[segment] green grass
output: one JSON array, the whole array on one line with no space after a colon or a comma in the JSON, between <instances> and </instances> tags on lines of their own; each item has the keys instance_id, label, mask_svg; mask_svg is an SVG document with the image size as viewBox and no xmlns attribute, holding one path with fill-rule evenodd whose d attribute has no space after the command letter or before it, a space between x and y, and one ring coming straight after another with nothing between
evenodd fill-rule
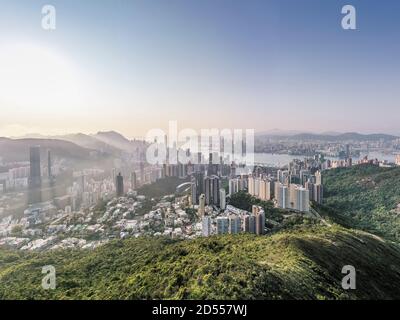
<instances>
[{"instance_id":1,"label":"green grass","mask_svg":"<svg viewBox=\"0 0 400 320\"><path fill-rule=\"evenodd\" d=\"M322 299L387 299L400 298L400 250L398 246L362 232L353 231L337 226L327 227L315 226L300 226L269 236L241 235L203 238L187 241L175 241L162 238L143 238L115 241L93 251L68 250L42 253L29 253L0 251L0 299ZM357 290L346 291L341 288L342 267L349 264L354 265L357 271ZM45 265L53 265L57 272L57 289L53 291L41 289L41 268Z\"/></svg>"},{"instance_id":2,"label":"green grass","mask_svg":"<svg viewBox=\"0 0 400 320\"><path fill-rule=\"evenodd\" d=\"M400 240L400 212L394 210L400 202L400 168L380 168L376 166L368 165L362 165L349 168L344 168L336 169L324 172L324 204L327 208L321 210L328 211L338 219L337 222L356 228L372 232L386 238L398 241Z\"/></svg>"}]
</instances>

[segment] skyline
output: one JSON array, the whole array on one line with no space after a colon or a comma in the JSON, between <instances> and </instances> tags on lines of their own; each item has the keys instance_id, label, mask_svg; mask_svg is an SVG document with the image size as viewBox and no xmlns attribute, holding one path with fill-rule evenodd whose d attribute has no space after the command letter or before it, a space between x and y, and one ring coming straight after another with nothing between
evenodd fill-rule
<instances>
[{"instance_id":1,"label":"skyline","mask_svg":"<svg viewBox=\"0 0 400 320\"><path fill-rule=\"evenodd\" d=\"M328 131L399 134L397 102L400 97L396 89L400 83L398 73L400 62L395 59L400 52L396 32L400 24L396 17L400 4L393 1L384 2L351 0L357 11L357 30L344 31L340 26L342 6L348 2L308 0L301 3L286 1L219 1L155 1L151 2L137 1L68 2L52 1L57 11L57 29L50 32L40 29L42 1L31 1L27 4L3 1L0 17L0 70L0 104L2 111L0 122L0 136L17 136L29 133L56 134L115 130L130 138L143 136L152 128L166 128L169 120L177 120L180 126L195 128L253 128L257 131L267 131L275 128L308 132L324 132Z\"/></svg>"},{"instance_id":2,"label":"skyline","mask_svg":"<svg viewBox=\"0 0 400 320\"><path fill-rule=\"evenodd\" d=\"M345 131L341 132L335 131L326 131L318 132L295 130L283 130L276 128L269 130L260 130L254 132L256 138L259 137L294 137L302 135L321 136L331 136L332 138L343 135L352 134L364 136L373 135L382 135L393 136L400 139L400 135L395 133L379 132L373 132L367 133L352 131ZM102 133L115 133L130 141L151 139L152 134L149 132L149 136L130 136L126 135L121 132L112 129L110 130L101 130L94 132L68 132L64 134L59 133L49 134L34 132L27 133L20 135L0 135L0 138L15 139L57 139L64 140L64 138L68 136L81 135L93 137ZM225 128L221 129L217 128L203 128L196 131L194 131L200 135L202 130L209 130L217 129L219 133L226 129L230 130L230 128ZM171 134L168 129L162 130L168 138ZM177 131L183 130L189 128L179 128L178 126Z\"/></svg>"}]
</instances>

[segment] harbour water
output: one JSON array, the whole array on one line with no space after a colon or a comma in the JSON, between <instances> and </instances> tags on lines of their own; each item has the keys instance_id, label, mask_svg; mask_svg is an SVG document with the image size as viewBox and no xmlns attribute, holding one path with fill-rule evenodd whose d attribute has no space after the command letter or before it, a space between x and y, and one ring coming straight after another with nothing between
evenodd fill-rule
<instances>
[{"instance_id":1,"label":"harbour water","mask_svg":"<svg viewBox=\"0 0 400 320\"><path fill-rule=\"evenodd\" d=\"M275 167L281 167L286 165L290 162L295 159L299 159L301 160L308 157L304 156L283 154L259 153L254 154L254 160L255 164L258 164L266 166ZM394 164L396 155L394 154L379 152L369 152L367 153L361 153L359 157L353 157L354 162L359 160L368 155L368 159L377 159L381 161L385 160ZM325 157L326 159L335 160L340 160L336 157Z\"/></svg>"}]
</instances>

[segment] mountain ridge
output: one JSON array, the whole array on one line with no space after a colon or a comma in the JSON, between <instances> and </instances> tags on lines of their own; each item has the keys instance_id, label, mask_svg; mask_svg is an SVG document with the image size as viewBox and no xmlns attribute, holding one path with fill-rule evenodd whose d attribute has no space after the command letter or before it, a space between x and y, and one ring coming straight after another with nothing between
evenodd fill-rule
<instances>
[{"instance_id":1,"label":"mountain ridge","mask_svg":"<svg viewBox=\"0 0 400 320\"><path fill-rule=\"evenodd\" d=\"M327 134L305 133L294 134L292 135L258 135L257 138L261 139L270 137L275 139L288 140L302 140L325 141L325 142L332 141L366 141L389 140L395 140L400 138L394 135L384 134L379 133L373 134L362 134L355 132L345 132L347 133Z\"/></svg>"},{"instance_id":2,"label":"mountain ridge","mask_svg":"<svg viewBox=\"0 0 400 320\"><path fill-rule=\"evenodd\" d=\"M165 238L140 238L113 241L92 251L64 250L40 253L28 253L0 250L0 299L185 299L303 299L340 299L400 299L400 249L398 245L364 232L346 229L339 226L303 225L268 236L243 235L229 235L187 240L173 240ZM38 266L51 264L57 269L57 290L41 290L42 275ZM357 272L357 290L344 290L340 284L343 278L342 269L346 265L353 265Z\"/></svg>"},{"instance_id":3,"label":"mountain ridge","mask_svg":"<svg viewBox=\"0 0 400 320\"><path fill-rule=\"evenodd\" d=\"M52 152L53 156L57 156L70 159L85 159L87 160L91 158L91 154L94 150L82 147L69 141L56 139L29 139L31 138L18 139L0 138L0 154L2 155L3 161L11 162L16 161L29 161L29 149L31 146L40 145L43 153L49 148Z\"/></svg>"}]
</instances>

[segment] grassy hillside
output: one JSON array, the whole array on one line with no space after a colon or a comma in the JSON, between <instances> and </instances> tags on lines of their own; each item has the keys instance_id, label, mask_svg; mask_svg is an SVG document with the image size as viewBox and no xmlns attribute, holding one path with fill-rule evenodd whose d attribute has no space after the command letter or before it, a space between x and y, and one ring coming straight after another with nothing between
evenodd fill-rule
<instances>
[{"instance_id":1,"label":"grassy hillside","mask_svg":"<svg viewBox=\"0 0 400 320\"><path fill-rule=\"evenodd\" d=\"M332 213L346 220L346 224L356 228L366 230L393 240L400 241L400 210L396 209L400 202L400 168L381 168L370 165L362 165L349 168L344 168L336 169L324 172L324 190L325 204Z\"/></svg>"},{"instance_id":2,"label":"grassy hillside","mask_svg":"<svg viewBox=\"0 0 400 320\"><path fill-rule=\"evenodd\" d=\"M116 241L93 251L62 251L42 253L27 253L0 251L0 299L162 299L345 299L400 298L400 250L398 246L363 232L350 231L338 226L329 227L315 226L299 227L269 236L244 235L202 238L189 241L176 241L158 238L142 238ZM57 290L49 291L41 289L41 268L45 265L53 265L57 271ZM342 267L349 264L357 269L357 290L346 291L341 288Z\"/></svg>"}]
</instances>

